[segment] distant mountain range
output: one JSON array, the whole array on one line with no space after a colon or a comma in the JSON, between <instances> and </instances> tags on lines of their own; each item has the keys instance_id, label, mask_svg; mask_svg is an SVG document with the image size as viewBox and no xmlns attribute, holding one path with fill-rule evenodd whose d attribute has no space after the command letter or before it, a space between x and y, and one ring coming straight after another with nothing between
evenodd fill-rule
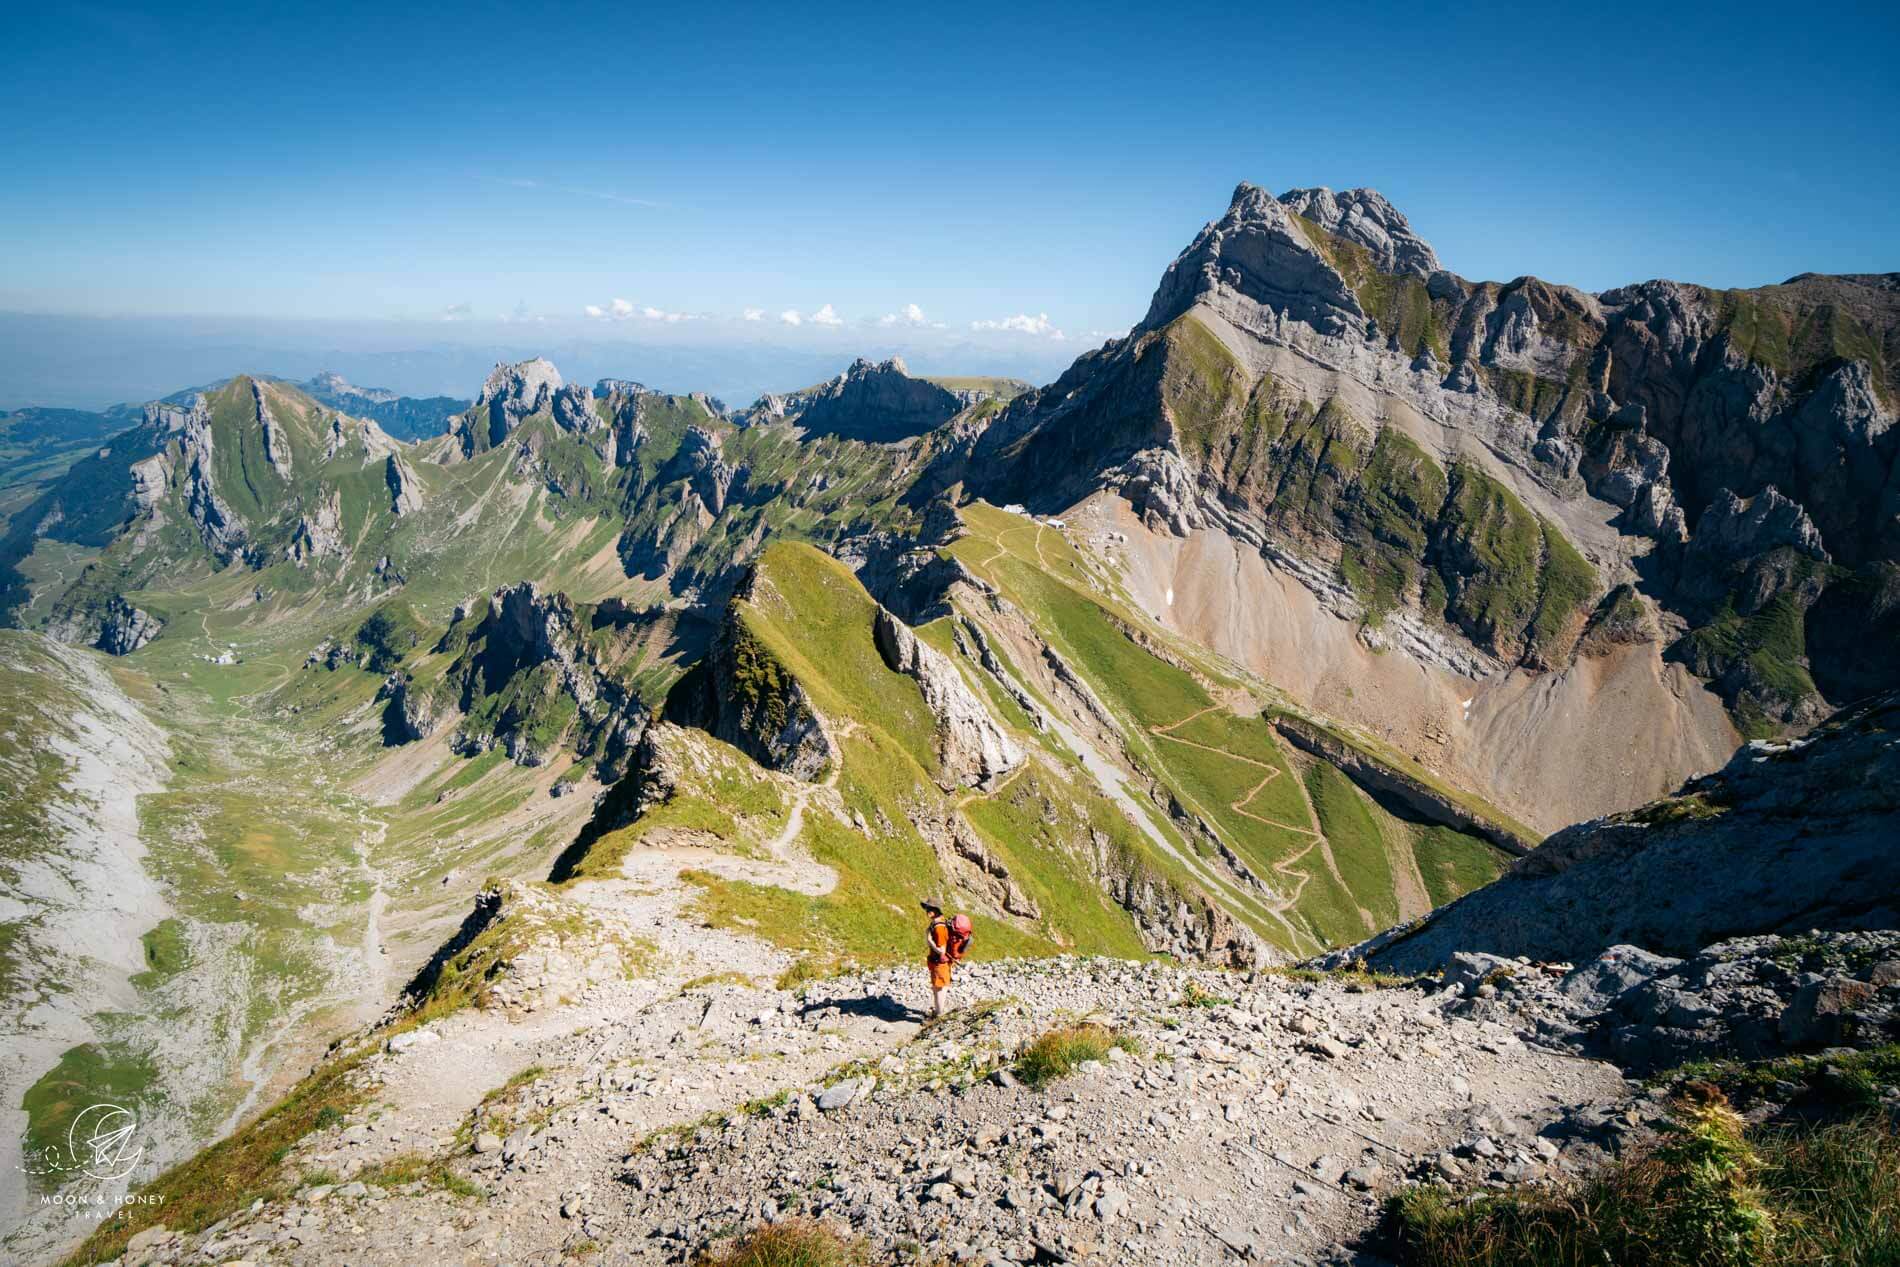
<instances>
[{"instance_id":1,"label":"distant mountain range","mask_svg":"<svg viewBox=\"0 0 1900 1267\"><path fill-rule=\"evenodd\" d=\"M1834 707L1900 683L1900 275L1800 278L1744 292L1653 281L1593 295L1535 280L1473 282L1453 275L1376 192L1241 188L1163 274L1145 320L1038 389L1013 379L919 377L900 360L856 360L830 379L741 407L616 377L573 383L544 357L495 366L471 401L245 375L104 415L25 410L0 421L19 466L0 549L0 608L20 663L53 663L48 639L116 654L60 660L79 694L94 661L121 667L126 700L184 737L171 774L196 816L152 844L198 954L252 954L206 931L266 921L293 942L320 891L333 929L294 956L275 943L251 967L304 973L288 996L332 1006L384 970L343 969L336 929L390 930L428 1008L462 1007L499 898L475 895L485 871L553 883L611 882L646 844L748 859L746 878L696 871L695 919L815 957L874 961L909 940L913 896L947 890L1010 955L1076 950L1260 965L1356 944L1482 887L1551 832L1646 803L1726 764L1745 739L1797 736ZM18 707L0 731L51 736L49 709ZM302 816L275 832L236 831L282 800ZM826 885L756 879L817 862ZM1830 804L1857 841L1861 799ZM321 877L288 878L327 841ZM1779 804L1748 776L1748 814Z\"/></svg>"}]
</instances>

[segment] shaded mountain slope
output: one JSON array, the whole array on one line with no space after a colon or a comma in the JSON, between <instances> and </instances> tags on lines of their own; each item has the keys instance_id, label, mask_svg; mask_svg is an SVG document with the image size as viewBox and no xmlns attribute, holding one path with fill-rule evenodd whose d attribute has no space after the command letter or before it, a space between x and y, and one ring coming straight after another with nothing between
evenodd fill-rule
<instances>
[{"instance_id":1,"label":"shaded mountain slope","mask_svg":"<svg viewBox=\"0 0 1900 1267\"><path fill-rule=\"evenodd\" d=\"M1687 956L1714 942L1745 934L1900 927L1900 696L1889 693L1843 710L1797 742L1745 746L1722 771L1685 785L1677 795L1626 814L1577 825L1557 834L1499 880L1434 913L1419 925L1394 930L1347 952L1396 971L1421 971L1441 965L1459 950L1580 963L1614 944L1633 944L1661 954Z\"/></svg>"}]
</instances>

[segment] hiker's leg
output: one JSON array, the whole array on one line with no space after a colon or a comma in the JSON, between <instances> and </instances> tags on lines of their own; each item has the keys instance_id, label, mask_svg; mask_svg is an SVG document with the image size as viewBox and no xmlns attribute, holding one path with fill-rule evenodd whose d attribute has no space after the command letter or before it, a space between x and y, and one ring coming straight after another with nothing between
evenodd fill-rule
<instances>
[{"instance_id":1,"label":"hiker's leg","mask_svg":"<svg viewBox=\"0 0 1900 1267\"><path fill-rule=\"evenodd\" d=\"M945 990L939 987L933 989L934 1009L934 1014L940 1018L944 1013L945 1007Z\"/></svg>"}]
</instances>

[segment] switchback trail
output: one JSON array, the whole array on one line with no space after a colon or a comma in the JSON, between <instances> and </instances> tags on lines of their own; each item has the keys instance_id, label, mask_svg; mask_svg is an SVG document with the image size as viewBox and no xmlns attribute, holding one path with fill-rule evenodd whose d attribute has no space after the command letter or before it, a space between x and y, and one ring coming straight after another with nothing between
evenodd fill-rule
<instances>
[{"instance_id":1,"label":"switchback trail","mask_svg":"<svg viewBox=\"0 0 1900 1267\"><path fill-rule=\"evenodd\" d=\"M1275 909L1283 912L1296 905L1309 877L1306 873L1293 871L1292 867L1325 838L1316 819L1309 817L1309 826L1298 826L1264 817L1245 808L1282 772L1278 766L1181 737L1172 732L1211 712L1221 711L1222 705L1212 704L1171 724L1150 726L1149 731L1155 737L1210 753L1223 758L1265 770L1265 776L1242 797L1230 803L1229 808L1234 812L1262 824L1308 837L1308 844L1296 853L1272 863L1272 870L1293 882L1292 890ZM1313 811L1308 803L1309 816Z\"/></svg>"}]
</instances>

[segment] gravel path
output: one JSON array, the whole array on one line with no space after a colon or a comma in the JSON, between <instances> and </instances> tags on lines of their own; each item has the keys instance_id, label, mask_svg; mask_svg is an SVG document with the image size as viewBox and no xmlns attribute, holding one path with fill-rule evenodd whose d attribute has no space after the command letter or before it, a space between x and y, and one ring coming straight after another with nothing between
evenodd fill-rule
<instances>
[{"instance_id":1,"label":"gravel path","mask_svg":"<svg viewBox=\"0 0 1900 1267\"><path fill-rule=\"evenodd\" d=\"M784 962L776 950L716 947L714 931L679 927L689 959L655 980L590 984L573 1002L514 1020L466 1012L431 1028L441 1036L374 1059L369 1074L382 1082L373 1107L305 1142L296 1163L338 1178L183 1241L153 1241L158 1260L340 1265L421 1260L443 1264L682 1263L723 1234L798 1211L865 1236L880 1262L920 1249L924 1261L1007 1263L1107 1260L1148 1263L1314 1261L1369 1227L1381 1194L1406 1176L1455 1173L1531 1182L1600 1156L1577 1125L1632 1094L1615 1068L1526 1043L1508 1026L1446 1013L1449 996L1078 958L968 965L955 988L960 1012L924 1027L925 980L914 966L812 983L801 995L753 983L678 989L679 973L731 952L752 970ZM1134 1043L1042 1091L1017 1084L1005 1071L1020 1045L1053 1024L1086 1018L1111 1027ZM484 1189L479 1198L414 1184L388 1189L347 1182L371 1163L416 1151L439 1158ZM674 864L635 856L629 888ZM483 1105L484 1095L530 1064L537 1070ZM678 902L664 887L620 901Z\"/></svg>"}]
</instances>

